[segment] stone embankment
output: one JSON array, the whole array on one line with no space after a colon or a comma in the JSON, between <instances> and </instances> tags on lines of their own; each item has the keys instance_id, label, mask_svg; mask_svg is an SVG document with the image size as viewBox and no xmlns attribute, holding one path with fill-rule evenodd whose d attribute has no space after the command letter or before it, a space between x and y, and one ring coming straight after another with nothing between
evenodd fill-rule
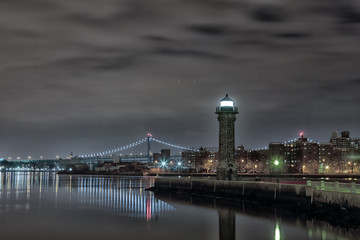
<instances>
[{"instance_id":1,"label":"stone embankment","mask_svg":"<svg viewBox=\"0 0 360 240\"><path fill-rule=\"evenodd\" d=\"M234 181L216 180L200 178L183 178L159 177L155 179L155 184L152 190L164 192L178 192L213 197L233 198L234 200L241 199L262 199L276 201L288 201L309 203L315 203L335 205L339 205L343 207L351 207L360 208L360 185L353 183L323 182L315 182L307 181L307 184L290 184L248 181Z\"/></svg>"}]
</instances>

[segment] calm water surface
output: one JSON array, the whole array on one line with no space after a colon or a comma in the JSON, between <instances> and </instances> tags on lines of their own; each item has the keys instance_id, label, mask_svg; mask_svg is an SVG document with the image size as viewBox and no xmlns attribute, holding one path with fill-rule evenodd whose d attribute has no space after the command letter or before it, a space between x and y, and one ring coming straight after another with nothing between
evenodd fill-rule
<instances>
[{"instance_id":1,"label":"calm water surface","mask_svg":"<svg viewBox=\"0 0 360 240\"><path fill-rule=\"evenodd\" d=\"M0 172L0 239L7 239L102 239L154 239L159 240L166 239L204 239L208 240L257 239L318 239L327 240L356 239L353 230L333 227L323 222L319 222L309 219L284 218L278 215L276 209L266 212L241 206L236 208L229 208L207 203L203 204L198 201L181 201L171 196L159 197L143 189L153 185L154 177L119 177L105 176L59 175L52 173L32 173Z\"/></svg>"}]
</instances>

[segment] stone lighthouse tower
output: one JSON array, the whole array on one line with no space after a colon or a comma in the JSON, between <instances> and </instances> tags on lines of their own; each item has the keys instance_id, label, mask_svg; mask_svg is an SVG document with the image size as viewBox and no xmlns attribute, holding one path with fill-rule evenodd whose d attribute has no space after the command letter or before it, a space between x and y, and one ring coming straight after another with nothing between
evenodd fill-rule
<instances>
[{"instance_id":1,"label":"stone lighthouse tower","mask_svg":"<svg viewBox=\"0 0 360 240\"><path fill-rule=\"evenodd\" d=\"M216 108L216 114L218 115L219 127L219 163L217 169L217 180L236 180L237 176L237 167L234 160L235 144L235 135L234 124L236 119L235 115L238 114L238 109L235 107L232 99L228 97L228 93L220 102L220 106Z\"/></svg>"}]
</instances>

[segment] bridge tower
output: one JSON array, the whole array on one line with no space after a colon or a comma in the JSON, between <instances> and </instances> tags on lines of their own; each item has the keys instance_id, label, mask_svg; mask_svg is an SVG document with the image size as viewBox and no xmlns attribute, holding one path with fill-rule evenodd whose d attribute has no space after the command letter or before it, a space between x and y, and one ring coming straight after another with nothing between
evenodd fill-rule
<instances>
[{"instance_id":1,"label":"bridge tower","mask_svg":"<svg viewBox=\"0 0 360 240\"><path fill-rule=\"evenodd\" d=\"M234 103L232 99L228 97L228 93L220 102L220 106L216 108L216 114L218 115L219 127L219 163L217 169L217 180L236 180L237 176L237 168L236 164L234 160L235 146L235 133L234 124L236 119L235 115L238 114L238 108L234 106Z\"/></svg>"},{"instance_id":2,"label":"bridge tower","mask_svg":"<svg viewBox=\"0 0 360 240\"><path fill-rule=\"evenodd\" d=\"M151 141L152 135L153 134L149 133L147 135L147 152L148 162L150 165L151 161Z\"/></svg>"}]
</instances>

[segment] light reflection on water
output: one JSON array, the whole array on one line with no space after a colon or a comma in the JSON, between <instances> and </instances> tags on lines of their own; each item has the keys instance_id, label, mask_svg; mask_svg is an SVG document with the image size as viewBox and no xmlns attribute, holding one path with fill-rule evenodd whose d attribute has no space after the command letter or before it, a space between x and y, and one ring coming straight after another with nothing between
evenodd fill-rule
<instances>
[{"instance_id":1,"label":"light reflection on water","mask_svg":"<svg viewBox=\"0 0 360 240\"><path fill-rule=\"evenodd\" d=\"M155 196L153 192L145 191L145 189L154 185L154 177L134 177L75 175L58 175L46 172L31 173L21 172L0 172L0 227L1 239L24 239L30 237L34 239L135 239L197 239L218 240L249 239L320 239L324 240L341 239L354 239L351 234L343 229L335 228L325 223L319 223L313 220L300 221L283 218L272 212L266 216L260 211L245 207L240 208L231 208L213 204L206 204L201 200L197 202L192 199L185 201L178 200L173 196Z\"/></svg>"},{"instance_id":2,"label":"light reflection on water","mask_svg":"<svg viewBox=\"0 0 360 240\"><path fill-rule=\"evenodd\" d=\"M170 212L175 210L173 206L160 200L156 200L153 193L143 190L154 185L154 178L148 177L123 177L60 175L49 172L32 173L20 172L10 172L8 173L0 173L0 200L3 206L5 200L7 206L11 206L11 204L20 200L27 200L26 209L29 210L29 203L36 199L40 201L45 197L46 204L51 204L52 199L54 209L59 208L59 201L66 199L69 209L74 205L81 209L85 209L107 211L124 216L128 216L134 218L142 218L148 220L165 212Z\"/></svg>"}]
</instances>

